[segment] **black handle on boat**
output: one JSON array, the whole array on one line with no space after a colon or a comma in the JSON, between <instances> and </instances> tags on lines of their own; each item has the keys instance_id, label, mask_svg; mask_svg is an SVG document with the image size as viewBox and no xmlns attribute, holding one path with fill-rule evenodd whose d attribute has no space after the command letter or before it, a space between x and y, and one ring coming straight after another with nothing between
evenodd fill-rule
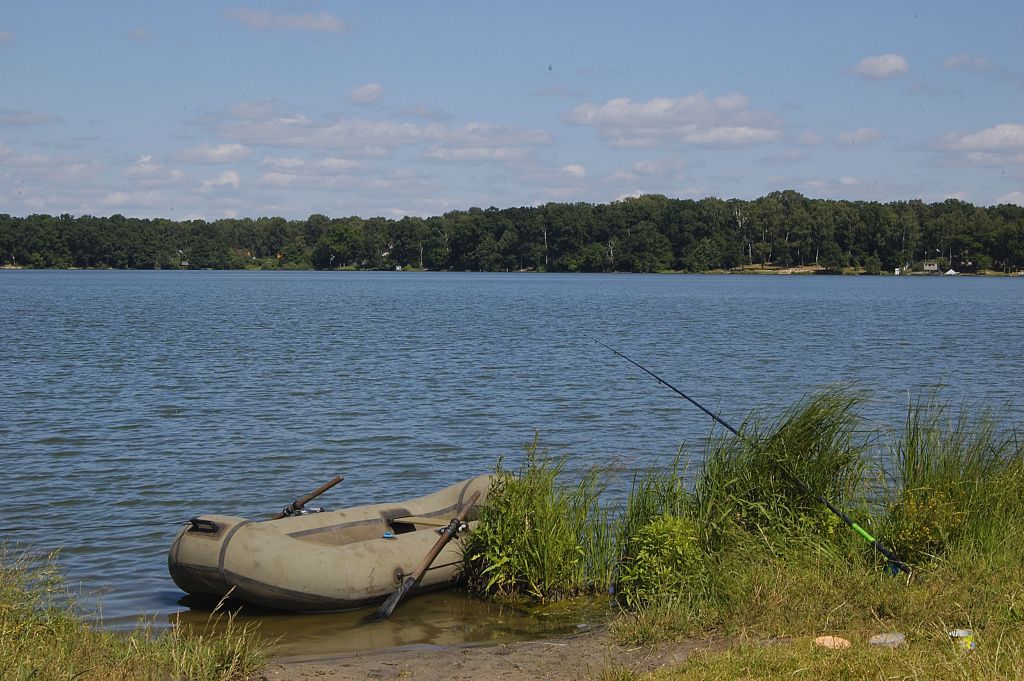
<instances>
[{"instance_id":1,"label":"black handle on boat","mask_svg":"<svg viewBox=\"0 0 1024 681\"><path fill-rule=\"evenodd\" d=\"M304 505L340 482L344 479L341 475L335 477L312 492L295 500L280 513L274 516L272 520L280 519L293 514L303 508Z\"/></svg>"},{"instance_id":2,"label":"black handle on boat","mask_svg":"<svg viewBox=\"0 0 1024 681\"><path fill-rule=\"evenodd\" d=\"M441 536L421 562L409 576L405 578L399 588L381 605L376 614L381 618L388 618L405 595L416 586L430 567L447 543L457 535L470 511L482 493L478 489L461 508L455 518L451 520L447 527L440 529Z\"/></svg>"}]
</instances>

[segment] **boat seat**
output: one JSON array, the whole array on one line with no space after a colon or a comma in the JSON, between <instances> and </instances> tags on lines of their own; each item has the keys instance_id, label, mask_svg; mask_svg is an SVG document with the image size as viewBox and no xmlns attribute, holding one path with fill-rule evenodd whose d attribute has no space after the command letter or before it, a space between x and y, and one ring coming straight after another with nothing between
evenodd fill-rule
<instances>
[{"instance_id":1,"label":"boat seat","mask_svg":"<svg viewBox=\"0 0 1024 681\"><path fill-rule=\"evenodd\" d=\"M416 525L423 525L435 527L444 527L450 524L450 519L446 520L441 517L409 516L403 516L390 519L390 521Z\"/></svg>"}]
</instances>

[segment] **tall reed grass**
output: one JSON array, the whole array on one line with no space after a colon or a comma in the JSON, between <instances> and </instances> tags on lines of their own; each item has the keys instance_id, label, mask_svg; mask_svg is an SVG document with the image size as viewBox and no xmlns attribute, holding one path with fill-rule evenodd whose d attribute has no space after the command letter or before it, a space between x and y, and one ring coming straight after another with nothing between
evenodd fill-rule
<instances>
[{"instance_id":1,"label":"tall reed grass","mask_svg":"<svg viewBox=\"0 0 1024 681\"><path fill-rule=\"evenodd\" d=\"M892 483L888 491L888 507L881 526L900 554L914 563L924 563L961 541L969 543L1000 542L1009 529L1019 527L1024 506L1024 459L1021 455L1021 445L1014 430L1005 428L991 408L955 411L929 393L910 403L903 428L891 435Z\"/></svg>"},{"instance_id":2,"label":"tall reed grass","mask_svg":"<svg viewBox=\"0 0 1024 681\"><path fill-rule=\"evenodd\" d=\"M505 470L499 461L486 504L481 511L479 528L464 543L470 588L478 593L499 595L508 598L525 597L541 603L584 594L609 590L615 560L613 531L608 510L599 503L605 487L599 471L590 471L576 485L565 485L558 481L565 464L565 459L552 459L535 441L527 448L525 460L517 473Z\"/></svg>"}]
</instances>

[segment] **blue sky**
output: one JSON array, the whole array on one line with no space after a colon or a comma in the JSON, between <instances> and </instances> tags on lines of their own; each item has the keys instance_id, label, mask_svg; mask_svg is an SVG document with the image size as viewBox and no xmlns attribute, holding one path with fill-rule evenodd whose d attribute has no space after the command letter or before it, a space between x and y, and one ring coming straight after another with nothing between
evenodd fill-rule
<instances>
[{"instance_id":1,"label":"blue sky","mask_svg":"<svg viewBox=\"0 0 1024 681\"><path fill-rule=\"evenodd\" d=\"M40 2L7 4L0 12L0 213L109 214L180 219L281 215L285 217L434 215L469 207L538 205L550 201L606 202L647 192L679 197L754 198L775 190L794 189L812 197L877 200L961 198L979 205L1024 201L1024 3L792 3L574 2L546 3L121 2Z\"/></svg>"}]
</instances>

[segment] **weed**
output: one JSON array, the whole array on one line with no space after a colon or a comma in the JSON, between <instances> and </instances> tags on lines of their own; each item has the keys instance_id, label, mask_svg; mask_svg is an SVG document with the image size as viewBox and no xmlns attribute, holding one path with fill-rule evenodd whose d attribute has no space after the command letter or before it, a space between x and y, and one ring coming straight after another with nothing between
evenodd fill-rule
<instances>
[{"instance_id":1,"label":"weed","mask_svg":"<svg viewBox=\"0 0 1024 681\"><path fill-rule=\"evenodd\" d=\"M268 656L267 645L252 627L238 627L229 615L225 626L216 634L211 634L212 620L201 634L189 634L177 627L159 636L146 627L127 635L96 629L84 623L65 587L53 555L43 558L14 554L5 548L0 551L0 677L20 679L160 679L169 678L199 681L227 681L249 677L262 667Z\"/></svg>"}]
</instances>

